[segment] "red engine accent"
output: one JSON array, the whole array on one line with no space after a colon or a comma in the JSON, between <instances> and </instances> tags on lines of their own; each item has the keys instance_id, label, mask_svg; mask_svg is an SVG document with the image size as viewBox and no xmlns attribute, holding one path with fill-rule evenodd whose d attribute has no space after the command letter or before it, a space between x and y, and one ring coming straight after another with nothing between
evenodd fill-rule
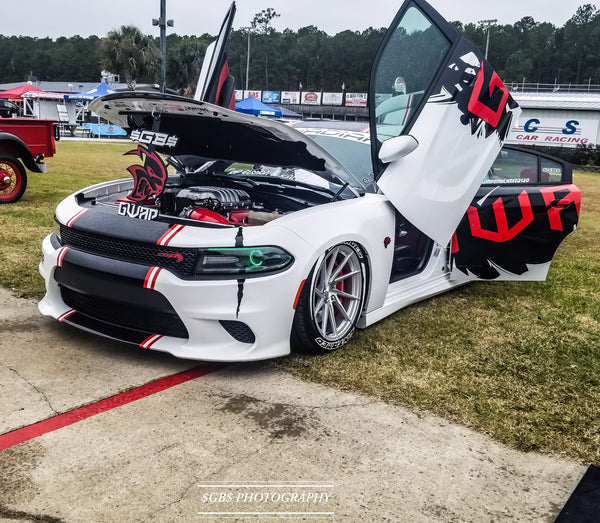
<instances>
[{"instance_id":1,"label":"red engine accent","mask_svg":"<svg viewBox=\"0 0 600 523\"><path fill-rule=\"evenodd\" d=\"M238 224L243 224L243 225L247 224L247 220L249 215L249 211L233 211L231 212L230 213L230 218L231 222Z\"/></svg>"},{"instance_id":2,"label":"red engine accent","mask_svg":"<svg viewBox=\"0 0 600 523\"><path fill-rule=\"evenodd\" d=\"M203 208L196 208L190 213L189 218L199 221L214 223L229 224L234 224L223 216L209 209Z\"/></svg>"}]
</instances>

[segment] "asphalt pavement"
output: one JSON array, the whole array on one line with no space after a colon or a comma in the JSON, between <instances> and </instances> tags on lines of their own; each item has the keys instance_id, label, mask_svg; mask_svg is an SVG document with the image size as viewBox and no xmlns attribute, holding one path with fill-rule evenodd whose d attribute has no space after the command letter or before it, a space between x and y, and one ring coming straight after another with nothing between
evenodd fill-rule
<instances>
[{"instance_id":1,"label":"asphalt pavement","mask_svg":"<svg viewBox=\"0 0 600 523\"><path fill-rule=\"evenodd\" d=\"M577 462L509 449L486 436L425 413L417 413L363 396L303 382L268 363L232 364L219 369L95 337L41 316L33 300L18 299L0 288L0 434L12 433L14 440L0 452L0 521L95 522L251 521L512 521L553 521L586 470ZM175 378L191 368L196 374Z\"/></svg>"}]
</instances>

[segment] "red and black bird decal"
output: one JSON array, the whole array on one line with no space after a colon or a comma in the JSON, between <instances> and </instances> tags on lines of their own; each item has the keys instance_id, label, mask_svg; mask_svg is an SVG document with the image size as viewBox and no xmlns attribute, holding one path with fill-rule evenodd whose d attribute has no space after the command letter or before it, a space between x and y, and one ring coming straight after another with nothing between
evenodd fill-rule
<instances>
[{"instance_id":1,"label":"red and black bird decal","mask_svg":"<svg viewBox=\"0 0 600 523\"><path fill-rule=\"evenodd\" d=\"M136 164L126 168L134 178L134 187L132 191L128 196L129 200L141 203L145 202L149 198L157 197L163 192L167 178L167 169L161 158L156 152L152 152L142 146L139 146L135 149L127 152L125 155L136 155L143 161L143 165Z\"/></svg>"}]
</instances>

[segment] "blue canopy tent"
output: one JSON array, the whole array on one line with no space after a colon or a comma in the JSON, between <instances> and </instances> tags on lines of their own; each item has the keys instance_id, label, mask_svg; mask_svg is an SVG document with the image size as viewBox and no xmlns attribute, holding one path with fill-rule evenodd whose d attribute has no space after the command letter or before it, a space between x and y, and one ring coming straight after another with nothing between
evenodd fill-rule
<instances>
[{"instance_id":1,"label":"blue canopy tent","mask_svg":"<svg viewBox=\"0 0 600 523\"><path fill-rule=\"evenodd\" d=\"M97 98L106 94L111 94L116 92L109 87L106 83L102 82L95 87L94 87L86 91L78 93L65 95L65 99L72 100L91 101Z\"/></svg>"},{"instance_id":2,"label":"blue canopy tent","mask_svg":"<svg viewBox=\"0 0 600 523\"><path fill-rule=\"evenodd\" d=\"M242 113L256 115L268 116L277 117L281 117L281 110L270 106L261 102L254 97L250 97L246 99L235 103L235 110Z\"/></svg>"},{"instance_id":3,"label":"blue canopy tent","mask_svg":"<svg viewBox=\"0 0 600 523\"><path fill-rule=\"evenodd\" d=\"M283 118L295 118L302 119L302 115L293 111L290 110L284 107L280 108L282 115Z\"/></svg>"},{"instance_id":4,"label":"blue canopy tent","mask_svg":"<svg viewBox=\"0 0 600 523\"><path fill-rule=\"evenodd\" d=\"M104 136L126 136L126 131L118 126L110 124L105 124L98 122L86 122L81 125L83 131L91 136L99 137ZM65 95L65 99L83 102L84 106L80 109L83 111L88 102L94 100L103 95L115 93L116 92L105 83L102 82L96 86L86 91L78 93Z\"/></svg>"}]
</instances>

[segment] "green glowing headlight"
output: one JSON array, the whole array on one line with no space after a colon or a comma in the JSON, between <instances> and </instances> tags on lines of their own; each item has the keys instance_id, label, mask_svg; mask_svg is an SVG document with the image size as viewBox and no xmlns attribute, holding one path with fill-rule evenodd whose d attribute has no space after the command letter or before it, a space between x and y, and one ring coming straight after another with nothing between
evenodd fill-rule
<instances>
[{"instance_id":1,"label":"green glowing headlight","mask_svg":"<svg viewBox=\"0 0 600 523\"><path fill-rule=\"evenodd\" d=\"M251 251L249 258L250 264L254 267L260 267L262 264L264 260L264 256L263 252L259 249L255 249Z\"/></svg>"},{"instance_id":2,"label":"green glowing headlight","mask_svg":"<svg viewBox=\"0 0 600 523\"><path fill-rule=\"evenodd\" d=\"M198 259L195 271L196 275L229 275L267 273L283 270L293 263L293 256L282 248L271 246L216 248L198 249Z\"/></svg>"}]
</instances>

